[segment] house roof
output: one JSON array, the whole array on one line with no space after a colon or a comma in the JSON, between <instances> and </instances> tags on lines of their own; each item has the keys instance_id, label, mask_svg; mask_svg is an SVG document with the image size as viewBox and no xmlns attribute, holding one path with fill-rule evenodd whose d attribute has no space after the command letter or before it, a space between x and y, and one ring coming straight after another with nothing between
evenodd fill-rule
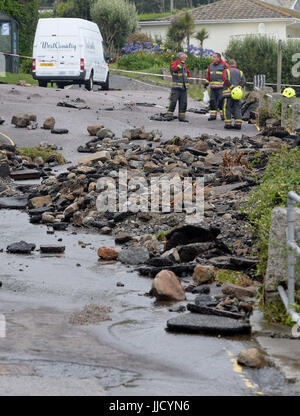
<instances>
[{"instance_id":1,"label":"house roof","mask_svg":"<svg viewBox=\"0 0 300 416\"><path fill-rule=\"evenodd\" d=\"M291 19L300 18L300 12L269 4L259 0L220 0L216 2L207 4L191 10L191 12L196 21L202 21L243 20L254 19L252 20L263 19ZM157 20L161 22L170 22L180 14L168 16Z\"/></svg>"}]
</instances>

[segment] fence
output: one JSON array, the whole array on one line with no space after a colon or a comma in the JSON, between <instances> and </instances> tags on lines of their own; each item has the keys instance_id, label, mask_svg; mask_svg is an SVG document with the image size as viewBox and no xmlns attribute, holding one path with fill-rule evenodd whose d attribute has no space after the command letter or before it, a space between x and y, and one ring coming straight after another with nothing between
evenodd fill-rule
<instances>
[{"instance_id":1,"label":"fence","mask_svg":"<svg viewBox=\"0 0 300 416\"><path fill-rule=\"evenodd\" d=\"M300 256L300 248L297 244L295 240L295 230L296 220L295 203L300 204L300 196L294 192L288 192L288 199L287 218L288 224L286 232L287 234L288 265L288 296L282 286L278 286L278 291L287 311L290 315L293 321L300 325L300 315L296 313L295 306L295 263L296 265L295 257L296 255Z\"/></svg>"}]
</instances>

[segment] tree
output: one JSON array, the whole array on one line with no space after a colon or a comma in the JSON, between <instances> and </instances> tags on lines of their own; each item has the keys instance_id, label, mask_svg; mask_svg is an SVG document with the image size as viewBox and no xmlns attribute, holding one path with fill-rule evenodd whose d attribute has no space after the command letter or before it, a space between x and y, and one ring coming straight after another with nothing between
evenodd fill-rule
<instances>
[{"instance_id":1,"label":"tree","mask_svg":"<svg viewBox=\"0 0 300 416\"><path fill-rule=\"evenodd\" d=\"M187 40L187 44L189 47L190 43L190 38L191 36L194 32L195 25L195 21L193 15L189 12L185 12L179 19L181 26L182 26L185 37Z\"/></svg>"},{"instance_id":2,"label":"tree","mask_svg":"<svg viewBox=\"0 0 300 416\"><path fill-rule=\"evenodd\" d=\"M62 1L56 0L54 7L54 16L61 17L66 17L81 18L87 20L91 20L91 8L95 0L72 0Z\"/></svg>"},{"instance_id":3,"label":"tree","mask_svg":"<svg viewBox=\"0 0 300 416\"><path fill-rule=\"evenodd\" d=\"M203 28L198 32L196 33L195 38L200 41L200 45L203 49L203 44L205 40L209 38L209 34L207 30L205 29L207 28Z\"/></svg>"},{"instance_id":4,"label":"tree","mask_svg":"<svg viewBox=\"0 0 300 416\"><path fill-rule=\"evenodd\" d=\"M195 26L195 22L193 17L190 12L185 12L175 17L172 21L167 33L167 46L176 51L182 49L182 44L185 38L187 39L187 45L189 46L190 42L190 38L194 31Z\"/></svg>"},{"instance_id":5,"label":"tree","mask_svg":"<svg viewBox=\"0 0 300 416\"><path fill-rule=\"evenodd\" d=\"M128 36L132 33L136 31L138 19L135 5L127 0L96 0L92 6L91 11L91 16L93 21L98 24L104 39L108 53L119 53L120 49L123 47Z\"/></svg>"},{"instance_id":6,"label":"tree","mask_svg":"<svg viewBox=\"0 0 300 416\"><path fill-rule=\"evenodd\" d=\"M14 18L18 22L19 26L19 51L21 55L32 55L32 51L34 38L38 17L39 4L38 0L24 0L14 1L0 0L0 8L1 12L10 16Z\"/></svg>"}]
</instances>

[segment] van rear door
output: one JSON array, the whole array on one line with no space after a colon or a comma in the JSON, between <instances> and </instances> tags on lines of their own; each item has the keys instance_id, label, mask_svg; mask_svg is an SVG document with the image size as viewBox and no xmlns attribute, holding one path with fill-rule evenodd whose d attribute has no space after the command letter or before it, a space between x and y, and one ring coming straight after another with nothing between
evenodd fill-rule
<instances>
[{"instance_id":1,"label":"van rear door","mask_svg":"<svg viewBox=\"0 0 300 416\"><path fill-rule=\"evenodd\" d=\"M36 62L36 75L41 76L46 76L55 72L58 66L57 34L58 29L58 25L54 21L50 22L49 19L40 19L38 23L34 44L34 51Z\"/></svg>"},{"instance_id":2,"label":"van rear door","mask_svg":"<svg viewBox=\"0 0 300 416\"><path fill-rule=\"evenodd\" d=\"M58 21L58 40L59 38L58 47L58 65L57 67L59 76L79 76L80 72L80 53L81 45L79 45L78 27L73 24L69 24L72 22L64 22L62 19Z\"/></svg>"}]
</instances>

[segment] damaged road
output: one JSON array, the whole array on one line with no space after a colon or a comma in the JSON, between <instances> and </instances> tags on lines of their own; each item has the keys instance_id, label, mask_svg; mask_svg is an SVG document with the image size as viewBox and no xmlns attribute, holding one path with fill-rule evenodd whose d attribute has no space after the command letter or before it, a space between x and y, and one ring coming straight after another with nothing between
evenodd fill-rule
<instances>
[{"instance_id":1,"label":"damaged road","mask_svg":"<svg viewBox=\"0 0 300 416\"><path fill-rule=\"evenodd\" d=\"M259 283L244 275L255 267L256 261L250 257L251 237L242 227L245 220L239 211L239 206L253 182L247 160L261 149L267 156L278 143L271 137L265 142L250 139L257 132L255 126L247 125L242 133L231 132L237 139L223 138L223 122L217 121L213 126L207 122L205 115L191 113L188 126L175 122L151 122L150 116L158 112L157 108L135 105L146 100L166 105L168 91L152 88L148 91L139 84L140 89L134 90L88 93L83 90L64 90L3 86L1 97L6 103L4 118L8 121L17 112L29 111L36 114L40 126L49 117L55 118L55 127L69 131L63 136L52 135L50 130L17 128L6 122L1 128L20 146L34 146L46 141L63 148L62 153L74 166L59 167L51 160L42 182L18 186L10 180L3 185L4 199L0 219L1 233L1 313L6 319L6 338L0 338L0 394L21 395L39 394L84 395L222 395L293 394L278 371L271 366L255 369L237 367L237 358L240 351L258 346L249 332L248 320ZM116 171L125 165L135 174L143 173L148 181L154 175L172 171L184 176L192 172L194 178L205 175L207 180L205 216L206 226L186 229L184 225L185 215L139 213L135 215L109 214L103 218L96 213L96 181L105 175L117 180ZM185 316L192 316L194 321L211 321L218 328L213 337L166 331L169 322L186 321ZM160 298L156 277L161 272L164 296L166 296L166 270L173 268L177 275L167 274L178 285L183 300ZM220 284L216 276L217 269L241 270L240 279L244 288ZM242 328L243 336L223 338L217 323L227 319L234 320L234 328ZM22 241L30 245L29 255L7 253L7 247ZM26 211L7 210L7 197L17 203L22 194L26 201ZM100 123L107 131L102 138L100 128L92 139L86 127ZM67 100L90 108L57 107L57 103ZM79 149L86 149L88 154L78 167L77 162L82 156ZM240 315L237 319L226 317L226 313ZM15 156L5 154L12 165ZM256 167L259 173L266 161L262 157L262 165ZM186 314L186 307L194 312ZM196 306L203 309L199 315Z\"/></svg>"}]
</instances>

